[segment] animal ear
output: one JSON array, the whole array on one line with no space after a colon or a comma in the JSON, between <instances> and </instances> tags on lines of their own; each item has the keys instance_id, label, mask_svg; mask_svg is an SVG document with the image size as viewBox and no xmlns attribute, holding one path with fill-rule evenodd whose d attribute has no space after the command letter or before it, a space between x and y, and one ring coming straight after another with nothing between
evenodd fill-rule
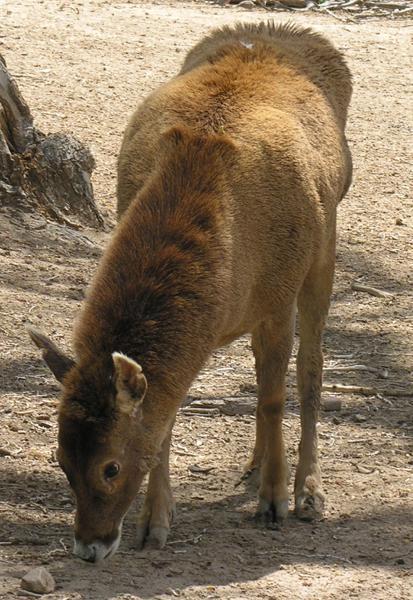
<instances>
[{"instance_id":1,"label":"animal ear","mask_svg":"<svg viewBox=\"0 0 413 600\"><path fill-rule=\"evenodd\" d=\"M112 355L115 369L116 403L118 410L131 416L136 416L144 398L147 388L147 381L143 373L140 365L128 357L115 351Z\"/></svg>"},{"instance_id":2,"label":"animal ear","mask_svg":"<svg viewBox=\"0 0 413 600\"><path fill-rule=\"evenodd\" d=\"M66 374L75 364L73 360L62 353L52 341L36 330L28 328L28 334L37 347L42 350L42 357L58 381L61 382Z\"/></svg>"}]
</instances>

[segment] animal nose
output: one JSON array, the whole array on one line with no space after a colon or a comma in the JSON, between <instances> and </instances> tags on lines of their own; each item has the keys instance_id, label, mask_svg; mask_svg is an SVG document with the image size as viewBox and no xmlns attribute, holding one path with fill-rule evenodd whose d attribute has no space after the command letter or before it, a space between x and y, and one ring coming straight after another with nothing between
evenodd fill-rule
<instances>
[{"instance_id":1,"label":"animal nose","mask_svg":"<svg viewBox=\"0 0 413 600\"><path fill-rule=\"evenodd\" d=\"M92 563L96 561L96 547L93 545L88 547L88 554L87 552L84 556L80 557L83 558L85 561L92 562Z\"/></svg>"},{"instance_id":2,"label":"animal nose","mask_svg":"<svg viewBox=\"0 0 413 600\"><path fill-rule=\"evenodd\" d=\"M84 560L90 562L96 562L97 555L96 546L95 544L90 544L88 545L76 539L75 539L74 543L74 547L73 551L75 555Z\"/></svg>"}]
</instances>

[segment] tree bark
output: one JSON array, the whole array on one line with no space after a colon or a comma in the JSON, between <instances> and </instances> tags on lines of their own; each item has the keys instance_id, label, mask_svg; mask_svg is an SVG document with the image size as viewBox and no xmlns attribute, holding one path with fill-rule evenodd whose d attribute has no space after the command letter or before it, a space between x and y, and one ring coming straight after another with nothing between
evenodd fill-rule
<instances>
[{"instance_id":1,"label":"tree bark","mask_svg":"<svg viewBox=\"0 0 413 600\"><path fill-rule=\"evenodd\" d=\"M103 228L104 222L95 204L90 176L95 165L93 157L87 147L70 135L60 133L45 135L35 128L30 110L19 91L17 85L8 72L4 58L0 54L0 207L16 216L20 212L34 212L52 220L78 228L84 226Z\"/></svg>"}]
</instances>

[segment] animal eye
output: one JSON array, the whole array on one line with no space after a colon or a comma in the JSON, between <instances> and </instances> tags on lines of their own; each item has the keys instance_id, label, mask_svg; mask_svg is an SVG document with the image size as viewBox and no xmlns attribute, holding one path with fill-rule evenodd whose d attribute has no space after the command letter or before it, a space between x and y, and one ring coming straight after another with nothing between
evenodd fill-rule
<instances>
[{"instance_id":1,"label":"animal eye","mask_svg":"<svg viewBox=\"0 0 413 600\"><path fill-rule=\"evenodd\" d=\"M110 463L105 467L104 472L105 479L111 479L117 476L120 470L120 466L116 463Z\"/></svg>"}]
</instances>

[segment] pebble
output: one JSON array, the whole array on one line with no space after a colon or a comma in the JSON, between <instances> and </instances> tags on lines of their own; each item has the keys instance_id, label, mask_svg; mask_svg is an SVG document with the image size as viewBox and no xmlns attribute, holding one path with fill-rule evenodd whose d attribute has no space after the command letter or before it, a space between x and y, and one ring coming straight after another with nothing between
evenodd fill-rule
<instances>
[{"instance_id":1,"label":"pebble","mask_svg":"<svg viewBox=\"0 0 413 600\"><path fill-rule=\"evenodd\" d=\"M22 578L21 583L21 588L27 591L39 594L44 594L49 593L54 591L56 586L54 579L50 573L43 567L37 567L32 569Z\"/></svg>"},{"instance_id":2,"label":"pebble","mask_svg":"<svg viewBox=\"0 0 413 600\"><path fill-rule=\"evenodd\" d=\"M341 410L342 406L342 399L336 396L330 396L332 397L328 397L323 400L322 406L325 411L337 411Z\"/></svg>"},{"instance_id":3,"label":"pebble","mask_svg":"<svg viewBox=\"0 0 413 600\"><path fill-rule=\"evenodd\" d=\"M238 4L238 6L245 9L250 9L248 10L255 8L255 4L253 0L244 0Z\"/></svg>"},{"instance_id":4,"label":"pebble","mask_svg":"<svg viewBox=\"0 0 413 600\"><path fill-rule=\"evenodd\" d=\"M352 421L358 423L363 423L363 422L367 421L367 417L361 414L354 414L352 417Z\"/></svg>"}]
</instances>

